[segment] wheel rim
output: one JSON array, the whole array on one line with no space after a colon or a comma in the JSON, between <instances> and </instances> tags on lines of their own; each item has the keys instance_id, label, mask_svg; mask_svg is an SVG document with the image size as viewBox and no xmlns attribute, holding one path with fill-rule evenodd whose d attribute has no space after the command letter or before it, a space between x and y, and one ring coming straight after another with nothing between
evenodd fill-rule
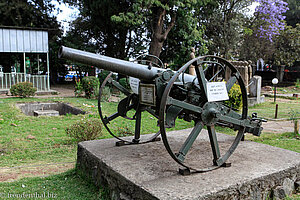
<instances>
[{"instance_id":1,"label":"wheel rim","mask_svg":"<svg viewBox=\"0 0 300 200\"><path fill-rule=\"evenodd\" d=\"M222 63L225 68L229 68L232 72L226 84L227 87L231 83L230 91L232 89L231 82L237 82L240 86L241 91L242 95L242 103L243 101L242 113L240 116L240 120L246 119L248 107L247 106L247 95L244 83L239 73L233 65L227 61L219 57L213 56L202 56L194 59L185 64L172 78L169 82L163 94L160 107L159 116L160 130L162 137L162 139L166 149L172 158L180 165L186 168L188 168L196 172L204 172L212 170L218 168L224 164L232 154L236 148L239 142L242 138L244 134L244 127L239 127L237 134L234 140L230 146L224 151L220 152L218 140L216 134L215 125L219 125L215 122L209 125L208 126L208 122L204 122L202 121L203 116L198 116L201 120L195 121L195 125L189 135L186 139L182 144L178 152L178 148L173 148L170 142L166 129L166 112L168 108L170 100L170 93L176 81L180 76L184 77L183 73L187 70L190 65L197 62L200 63L197 67L204 64L208 64L207 60L214 60L218 62L218 64ZM211 143L211 150L213 154L213 166L209 165L204 167L200 166L199 168L196 163L191 165L186 160L187 153L193 148L193 145L198 145L194 143L204 126L206 124L208 131L209 139ZM199 68L198 67L197 78L197 79L201 89L202 82L199 73ZM203 109L204 105L207 104L207 99L203 102L199 102L199 109ZM199 145L202 143L197 141ZM220 124L219 120L216 121ZM236 78L232 78L233 75Z\"/></svg>"},{"instance_id":2,"label":"wheel rim","mask_svg":"<svg viewBox=\"0 0 300 200\"><path fill-rule=\"evenodd\" d=\"M154 141L160 134L159 130L154 134L148 135L150 136L142 136L139 142L133 141L133 140L135 136L129 136L125 137L119 136L117 135L116 130L112 130L113 127L109 125L110 123L111 122L117 118L122 118L122 120L129 120L134 122L131 123L136 123L134 117L136 117L138 108L132 108L129 110L133 110L134 114L133 113L133 117L122 116L118 115L119 111L118 110L118 106L116 106L117 110L112 112L114 113L107 114L103 108L105 107L104 104L105 104L103 100L104 96L104 89L112 78L113 73L111 72L105 79L99 89L98 106L98 111L102 122L109 134L120 141L124 142L124 144L135 144L139 143L140 144ZM127 97L124 98L126 98L131 95L135 96L134 95L131 91L123 91ZM136 126L133 130L133 133L135 133ZM123 89L120 90L121 93ZM116 114L116 116L112 115Z\"/></svg>"}]
</instances>

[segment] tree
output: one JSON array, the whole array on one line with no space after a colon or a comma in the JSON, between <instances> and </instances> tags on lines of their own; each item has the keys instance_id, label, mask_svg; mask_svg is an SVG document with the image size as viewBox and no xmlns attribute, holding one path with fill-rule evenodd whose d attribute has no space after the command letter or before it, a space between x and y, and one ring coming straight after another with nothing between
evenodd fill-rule
<instances>
[{"instance_id":1,"label":"tree","mask_svg":"<svg viewBox=\"0 0 300 200\"><path fill-rule=\"evenodd\" d=\"M49 14L55 9L53 4L51 4L51 0L32 0L18 1L4 0L0 0L0 21L1 25L9 26L32 27L58 29L59 25L55 17Z\"/></svg>"},{"instance_id":2,"label":"tree","mask_svg":"<svg viewBox=\"0 0 300 200\"><path fill-rule=\"evenodd\" d=\"M295 61L299 60L300 50L300 24L298 23L294 29L292 26L286 26L286 28L280 32L280 34L276 37L275 42L275 50L273 59L275 64L279 66L280 65L291 66L293 65Z\"/></svg>"},{"instance_id":3,"label":"tree","mask_svg":"<svg viewBox=\"0 0 300 200\"><path fill-rule=\"evenodd\" d=\"M289 8L284 15L286 16L285 21L286 21L288 26L296 27L296 24L300 22L300 1L298 0L286 0L286 1L288 4L288 8Z\"/></svg>"},{"instance_id":4,"label":"tree","mask_svg":"<svg viewBox=\"0 0 300 200\"><path fill-rule=\"evenodd\" d=\"M244 29L244 39L240 51L240 55L242 59L251 60L255 63L257 59L262 58L265 60L271 60L275 51L274 40L280 33L284 28L284 18L283 14L287 11L287 5L284 1L280 0L257 0L260 4L256 7L255 12L253 17L248 20L247 24Z\"/></svg>"},{"instance_id":5,"label":"tree","mask_svg":"<svg viewBox=\"0 0 300 200\"><path fill-rule=\"evenodd\" d=\"M218 0L216 7L210 15L206 15L207 17L203 19L206 27L206 31L205 34L209 41L210 42L209 51L210 54L216 54L221 55L230 60L233 57L238 57L237 52L242 39L243 29L245 21L245 17L244 14L247 8L253 1L247 0Z\"/></svg>"},{"instance_id":6,"label":"tree","mask_svg":"<svg viewBox=\"0 0 300 200\"><path fill-rule=\"evenodd\" d=\"M79 7L80 15L76 23L78 26L73 27L77 29L81 29L80 31L85 37L90 39L97 48L97 52L106 55L123 59L127 58L131 47L132 37L131 35L134 28L133 26L128 26L127 24L119 25L116 21L112 20L113 16L126 11L131 10L131 2L126 0L83 0L79 1L75 0L65 0L64 2L70 3Z\"/></svg>"},{"instance_id":7,"label":"tree","mask_svg":"<svg viewBox=\"0 0 300 200\"><path fill-rule=\"evenodd\" d=\"M120 23L133 25L137 27L146 27L145 32L149 42L149 53L158 57L160 57L161 53L170 60L175 57L179 58L167 49L175 50L176 53L180 54L180 51L183 51L196 44L191 41L192 36L194 40L202 40L201 37L204 30L203 26L198 20L198 15L204 10L206 5L208 5L211 0L186 0L182 1L178 0L139 0L132 3L132 11L127 11L115 16L114 19ZM171 33L172 38L167 39ZM165 56L172 54L173 57Z\"/></svg>"},{"instance_id":8,"label":"tree","mask_svg":"<svg viewBox=\"0 0 300 200\"><path fill-rule=\"evenodd\" d=\"M260 5L256 7L255 12L254 14L257 20L255 27L257 31L258 32L256 34L260 37L266 38L272 42L274 36L279 34L279 31L284 29L284 24L283 20L285 19L284 13L288 10L287 3L282 0L255 0L260 3Z\"/></svg>"}]
</instances>

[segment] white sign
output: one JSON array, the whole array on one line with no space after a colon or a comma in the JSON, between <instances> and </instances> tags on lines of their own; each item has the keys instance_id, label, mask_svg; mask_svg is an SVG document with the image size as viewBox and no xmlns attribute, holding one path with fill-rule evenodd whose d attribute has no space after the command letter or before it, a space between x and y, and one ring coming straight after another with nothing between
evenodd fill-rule
<instances>
[{"instance_id":1,"label":"white sign","mask_svg":"<svg viewBox=\"0 0 300 200\"><path fill-rule=\"evenodd\" d=\"M140 101L142 104L149 105L155 105L155 85L153 84L142 84L141 82L140 87Z\"/></svg>"},{"instance_id":2,"label":"white sign","mask_svg":"<svg viewBox=\"0 0 300 200\"><path fill-rule=\"evenodd\" d=\"M153 88L141 87L141 101L147 103L153 104L154 103Z\"/></svg>"},{"instance_id":3,"label":"white sign","mask_svg":"<svg viewBox=\"0 0 300 200\"><path fill-rule=\"evenodd\" d=\"M129 77L129 83L132 90L135 94L138 94L139 88L139 84L140 80L136 78L132 77Z\"/></svg>"},{"instance_id":4,"label":"white sign","mask_svg":"<svg viewBox=\"0 0 300 200\"><path fill-rule=\"evenodd\" d=\"M208 102L220 101L227 100L229 99L228 92L227 93L226 83L224 82L208 82L207 85L207 94Z\"/></svg>"}]
</instances>

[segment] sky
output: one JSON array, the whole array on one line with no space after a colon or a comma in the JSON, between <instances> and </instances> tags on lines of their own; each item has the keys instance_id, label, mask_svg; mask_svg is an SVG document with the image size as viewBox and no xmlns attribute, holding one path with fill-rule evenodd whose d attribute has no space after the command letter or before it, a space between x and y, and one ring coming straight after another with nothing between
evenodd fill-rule
<instances>
[{"instance_id":1,"label":"sky","mask_svg":"<svg viewBox=\"0 0 300 200\"><path fill-rule=\"evenodd\" d=\"M62 4L64 3L59 4L56 0L52 0L52 4L56 6L56 8L60 9L61 10L58 14L57 12L53 13L53 14L57 16L57 20L61 23L62 26L64 31L64 36L69 27L69 23L74 20L75 20L78 15L79 15L79 11L77 8L73 7L69 7L69 5L67 4Z\"/></svg>"}]
</instances>

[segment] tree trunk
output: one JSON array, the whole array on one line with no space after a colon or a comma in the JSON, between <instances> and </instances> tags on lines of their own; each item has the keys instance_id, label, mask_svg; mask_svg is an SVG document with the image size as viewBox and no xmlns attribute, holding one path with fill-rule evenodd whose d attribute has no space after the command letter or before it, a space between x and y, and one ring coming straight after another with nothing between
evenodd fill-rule
<instances>
[{"instance_id":1,"label":"tree trunk","mask_svg":"<svg viewBox=\"0 0 300 200\"><path fill-rule=\"evenodd\" d=\"M149 53L150 55L154 55L158 57L159 57L161 52L164 40L162 41L161 41L156 37L155 36L153 37L152 38L150 45Z\"/></svg>"},{"instance_id":2,"label":"tree trunk","mask_svg":"<svg viewBox=\"0 0 300 200\"><path fill-rule=\"evenodd\" d=\"M171 21L167 26L166 24L167 22L165 18L166 18L166 10L160 7L153 7L152 10L152 36L150 45L149 54L159 57L162 49L163 44L167 37L170 30L171 30L175 23L175 15L170 15L172 16Z\"/></svg>"}]
</instances>

